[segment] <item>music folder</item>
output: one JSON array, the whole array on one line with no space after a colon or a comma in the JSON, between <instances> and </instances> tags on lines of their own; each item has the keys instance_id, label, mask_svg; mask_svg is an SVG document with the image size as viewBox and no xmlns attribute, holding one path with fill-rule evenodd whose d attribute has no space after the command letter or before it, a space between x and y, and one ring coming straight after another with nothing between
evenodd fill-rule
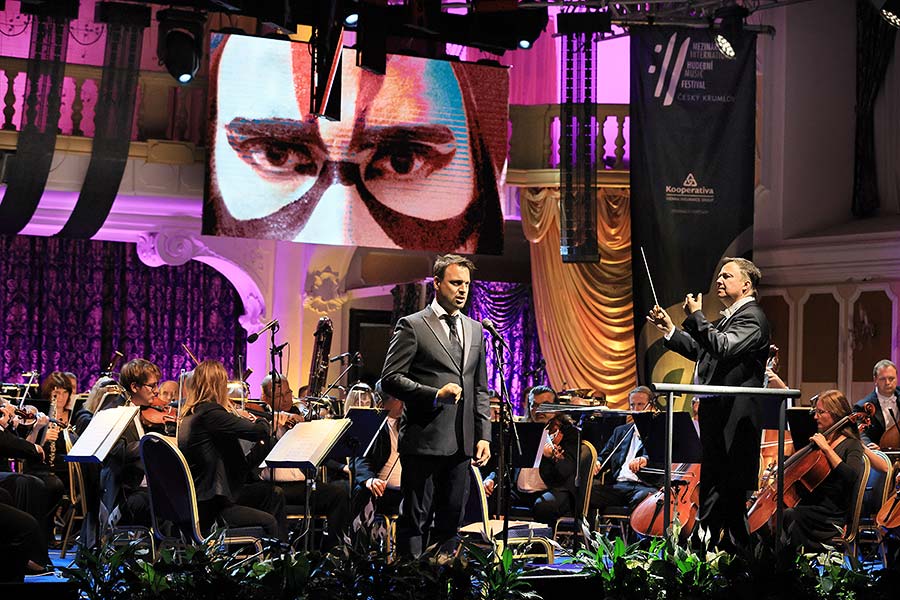
<instances>
[{"instance_id":1,"label":"music folder","mask_svg":"<svg viewBox=\"0 0 900 600\"><path fill-rule=\"evenodd\" d=\"M352 422L346 434L342 436L332 450L328 453L327 458L335 459L342 463L348 458L352 459L368 455L376 437L387 421L387 411L375 408L353 407L347 411L346 418Z\"/></svg>"},{"instance_id":2,"label":"music folder","mask_svg":"<svg viewBox=\"0 0 900 600\"><path fill-rule=\"evenodd\" d=\"M298 423L284 434L259 467L291 468L312 469L320 466L341 437L351 425L352 420L346 419L322 419Z\"/></svg>"},{"instance_id":3,"label":"music folder","mask_svg":"<svg viewBox=\"0 0 900 600\"><path fill-rule=\"evenodd\" d=\"M66 461L72 462L95 463L101 463L131 423L135 423L139 437L144 434L138 417L139 407L135 406L123 406L99 411L93 415L86 429L79 437L66 457Z\"/></svg>"},{"instance_id":4,"label":"music folder","mask_svg":"<svg viewBox=\"0 0 900 600\"><path fill-rule=\"evenodd\" d=\"M673 414L672 459L674 463L701 463L702 449L696 424L691 417L690 413L676 410ZM633 413L633 418L648 456L650 463L665 463L666 419L664 413L655 414L647 412Z\"/></svg>"}]
</instances>

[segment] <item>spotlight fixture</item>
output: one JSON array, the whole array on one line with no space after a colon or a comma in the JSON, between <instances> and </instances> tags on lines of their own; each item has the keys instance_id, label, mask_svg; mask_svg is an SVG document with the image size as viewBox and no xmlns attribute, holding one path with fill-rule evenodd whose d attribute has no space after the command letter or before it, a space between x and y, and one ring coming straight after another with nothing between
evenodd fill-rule
<instances>
[{"instance_id":1,"label":"spotlight fixture","mask_svg":"<svg viewBox=\"0 0 900 600\"><path fill-rule=\"evenodd\" d=\"M714 40L717 48L722 55L728 59L734 59L736 55L734 44L737 38L743 30L744 26L744 19L749 15L749 11L745 7L738 5L730 5L718 9L715 13L715 18L720 20L718 32L714 35Z\"/></svg>"},{"instance_id":2,"label":"spotlight fixture","mask_svg":"<svg viewBox=\"0 0 900 600\"><path fill-rule=\"evenodd\" d=\"M355 28L359 21L359 12L352 12L345 17L344 22L345 27L350 28Z\"/></svg>"},{"instance_id":3,"label":"spotlight fixture","mask_svg":"<svg viewBox=\"0 0 900 600\"><path fill-rule=\"evenodd\" d=\"M159 25L157 49L157 56L160 63L165 65L169 73L182 85L190 83L198 71L203 53L202 47L203 41L203 31L206 15L202 13L173 9L165 9L156 14Z\"/></svg>"},{"instance_id":4,"label":"spotlight fixture","mask_svg":"<svg viewBox=\"0 0 900 600\"><path fill-rule=\"evenodd\" d=\"M526 39L523 39L519 40L518 45L520 49L529 49L532 47L532 43L530 40Z\"/></svg>"},{"instance_id":5,"label":"spotlight fixture","mask_svg":"<svg viewBox=\"0 0 900 600\"><path fill-rule=\"evenodd\" d=\"M891 25L896 28L900 28L900 0L871 0L876 9L880 11L881 16Z\"/></svg>"}]
</instances>

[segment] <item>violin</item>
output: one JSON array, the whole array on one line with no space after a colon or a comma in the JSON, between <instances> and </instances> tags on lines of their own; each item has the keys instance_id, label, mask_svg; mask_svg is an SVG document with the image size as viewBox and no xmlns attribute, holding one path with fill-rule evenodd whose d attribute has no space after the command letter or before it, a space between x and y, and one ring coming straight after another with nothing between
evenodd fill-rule
<instances>
[{"instance_id":1,"label":"violin","mask_svg":"<svg viewBox=\"0 0 900 600\"><path fill-rule=\"evenodd\" d=\"M824 481L831 471L831 467L826 457L816 444L812 443L791 455L784 463L783 501L785 507L795 507L801 499L801 490L811 491ZM748 522L750 533L756 532L769 522L777 508L777 485L776 476L772 475L772 479L765 488L758 491L756 499L748 513ZM826 439L849 423L858 424L872 415L867 412L851 412L828 428L823 434Z\"/></svg>"},{"instance_id":2,"label":"violin","mask_svg":"<svg viewBox=\"0 0 900 600\"><path fill-rule=\"evenodd\" d=\"M672 491L670 501L670 514L673 521L676 519L682 524L681 535L687 537L694 528L699 507L699 495L700 463L677 463L672 465ZM660 488L657 492L649 495L633 510L630 518L631 528L643 535L660 537L665 534L663 521L665 498L664 488Z\"/></svg>"},{"instance_id":3,"label":"violin","mask_svg":"<svg viewBox=\"0 0 900 600\"><path fill-rule=\"evenodd\" d=\"M162 431L167 435L171 436L175 434L175 430L177 422L177 409L172 406L161 406L154 404L140 407L140 419L143 426L150 430Z\"/></svg>"}]
</instances>

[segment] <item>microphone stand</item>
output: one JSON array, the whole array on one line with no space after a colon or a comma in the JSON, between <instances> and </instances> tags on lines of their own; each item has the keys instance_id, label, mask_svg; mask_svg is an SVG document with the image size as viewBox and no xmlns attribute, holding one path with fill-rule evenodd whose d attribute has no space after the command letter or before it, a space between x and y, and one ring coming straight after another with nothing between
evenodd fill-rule
<instances>
[{"instance_id":1,"label":"microphone stand","mask_svg":"<svg viewBox=\"0 0 900 600\"><path fill-rule=\"evenodd\" d=\"M513 415L505 374L505 365L503 361L502 342L496 338L492 338L492 348L497 368L500 374L500 417L498 469L500 480L498 503L498 509L503 518L502 538L504 547L508 545L509 526L508 526L511 496L511 486L512 478L510 469L512 453L512 442L515 441L519 454L521 454L521 446Z\"/></svg>"}]
</instances>

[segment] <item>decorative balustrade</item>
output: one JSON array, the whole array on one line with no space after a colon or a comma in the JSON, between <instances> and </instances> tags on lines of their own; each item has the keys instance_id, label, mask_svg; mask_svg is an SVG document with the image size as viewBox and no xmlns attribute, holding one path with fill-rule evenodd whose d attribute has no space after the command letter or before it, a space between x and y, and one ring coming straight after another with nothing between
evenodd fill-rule
<instances>
[{"instance_id":1,"label":"decorative balustrade","mask_svg":"<svg viewBox=\"0 0 900 600\"><path fill-rule=\"evenodd\" d=\"M200 146L204 145L206 130L206 80L196 79L187 86L178 85L167 72L140 71L134 123L130 135L131 141L168 140L189 143ZM58 132L67 136L91 138L94 132L94 120L98 91L103 72L101 67L67 63ZM3 120L0 129L7 131L18 131L21 126L28 61L22 58L0 57L0 85L3 101ZM9 137L4 137L0 145L9 145ZM77 148L78 144L71 144L71 149Z\"/></svg>"},{"instance_id":2,"label":"decorative balustrade","mask_svg":"<svg viewBox=\"0 0 900 600\"><path fill-rule=\"evenodd\" d=\"M558 185L558 175L551 173L559 168L561 122L560 118L561 104L545 104L541 105L509 105L511 132L507 182L513 185L552 184L554 177ZM598 173L599 185L627 185L629 160L628 141L629 106L625 104L596 104L597 121L595 125Z\"/></svg>"}]
</instances>

